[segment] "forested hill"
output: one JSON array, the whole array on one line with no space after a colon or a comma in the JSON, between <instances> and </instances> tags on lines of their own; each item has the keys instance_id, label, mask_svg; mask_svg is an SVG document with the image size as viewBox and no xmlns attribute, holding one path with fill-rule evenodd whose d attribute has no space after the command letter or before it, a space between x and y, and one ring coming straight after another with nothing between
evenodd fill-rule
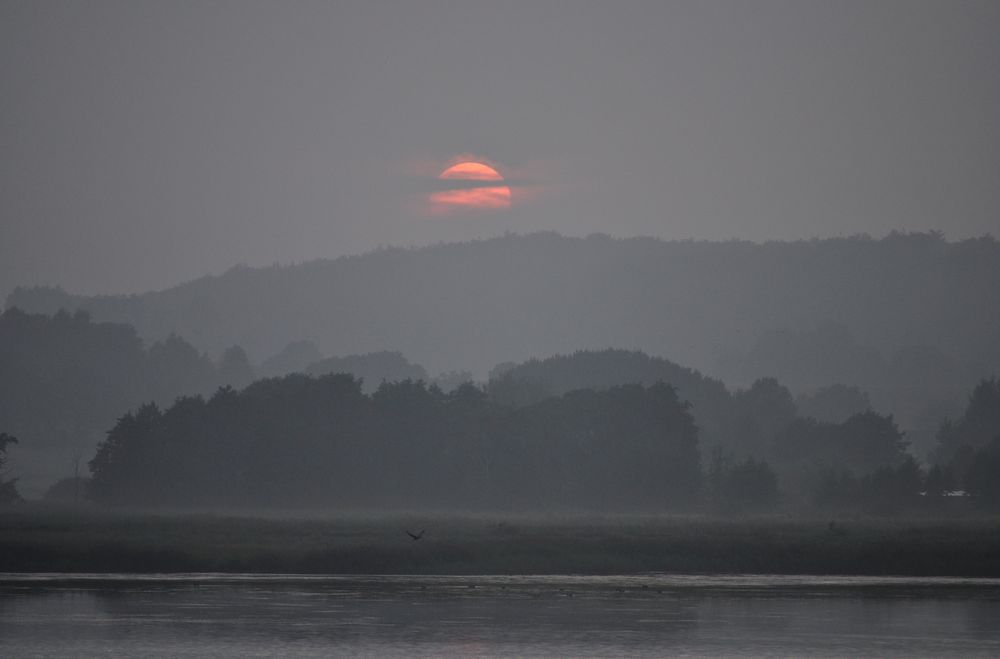
<instances>
[{"instance_id":1,"label":"forested hill","mask_svg":"<svg viewBox=\"0 0 1000 659\"><path fill-rule=\"evenodd\" d=\"M220 276L206 277L165 290L130 296L76 297L55 289L16 289L6 305L49 314L60 307L87 309L95 319L131 323L143 338L154 341L176 332L212 355L237 342L257 361L276 353L291 341L310 339L328 355L397 350L433 371L468 368L483 376L496 363L581 349L619 346L644 350L728 378L719 369L724 357L752 353L755 341L773 331L808 331L831 322L846 329L857 343L891 355L906 345L937 349L963 364L978 364L986 375L1000 367L1000 245L991 237L949 243L938 234L894 234L879 240L861 237L795 242L667 242L651 238L613 239L601 234L579 239L544 233L412 249L386 249L359 256L264 268L237 267Z\"/></svg>"}]
</instances>

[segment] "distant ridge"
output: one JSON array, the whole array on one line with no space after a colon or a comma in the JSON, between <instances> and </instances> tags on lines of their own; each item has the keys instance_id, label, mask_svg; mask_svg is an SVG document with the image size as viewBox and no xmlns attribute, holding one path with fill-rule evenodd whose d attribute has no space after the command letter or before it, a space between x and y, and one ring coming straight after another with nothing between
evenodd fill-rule
<instances>
[{"instance_id":1,"label":"distant ridge","mask_svg":"<svg viewBox=\"0 0 1000 659\"><path fill-rule=\"evenodd\" d=\"M236 267L219 276L204 277L166 290L126 296L75 296L53 288L15 289L6 304L37 312L51 312L60 307L87 309L95 319L131 323L147 342L176 332L213 356L237 342L257 361L276 353L292 341L311 339L327 354L355 354L396 349L433 372L470 367L480 377L499 362L608 346L629 346L716 374L724 356L749 350L760 334L775 330L807 330L832 322L847 329L859 342L889 353L906 346L928 346L986 370L1000 367L1000 247L992 236L949 243L939 233L893 234L877 240L865 236L794 242L669 242L651 238L615 239L599 234L577 239L543 232L413 249L388 248L357 256L262 268Z\"/></svg>"},{"instance_id":2,"label":"distant ridge","mask_svg":"<svg viewBox=\"0 0 1000 659\"><path fill-rule=\"evenodd\" d=\"M652 357L642 352L617 349L606 349L601 351L583 350L567 355L555 355L541 359L534 358L520 364L502 364L492 370L491 384L506 379L533 382L548 395L562 395L572 390L588 388L600 390L627 384L641 384L648 387L662 381L677 389L679 399L700 405L703 401L716 401L727 398L729 394L723 382L703 375L697 371L677 364L664 358Z\"/></svg>"}]
</instances>

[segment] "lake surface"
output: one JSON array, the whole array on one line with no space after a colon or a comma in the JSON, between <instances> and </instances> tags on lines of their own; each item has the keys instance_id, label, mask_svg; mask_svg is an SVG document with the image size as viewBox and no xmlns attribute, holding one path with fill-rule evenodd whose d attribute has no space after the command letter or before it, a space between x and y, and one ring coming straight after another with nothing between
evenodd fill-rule
<instances>
[{"instance_id":1,"label":"lake surface","mask_svg":"<svg viewBox=\"0 0 1000 659\"><path fill-rule=\"evenodd\" d=\"M115 657L542 656L860 656L1000 656L1000 580L757 576L426 577L422 576L306 577L279 575L0 575L0 657Z\"/></svg>"}]
</instances>

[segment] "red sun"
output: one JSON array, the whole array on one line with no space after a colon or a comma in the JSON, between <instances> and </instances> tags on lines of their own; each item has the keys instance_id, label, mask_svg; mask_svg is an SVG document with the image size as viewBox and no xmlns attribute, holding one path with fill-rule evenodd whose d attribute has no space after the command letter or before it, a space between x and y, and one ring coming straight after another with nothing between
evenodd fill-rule
<instances>
[{"instance_id":1,"label":"red sun","mask_svg":"<svg viewBox=\"0 0 1000 659\"><path fill-rule=\"evenodd\" d=\"M511 204L511 190L507 185L494 183L503 183L504 179L496 169L483 163L474 161L464 161L451 166L439 174L437 178L442 181L453 181L456 186L432 193L429 199L432 212L439 214L447 214L463 211L480 211L499 210L509 208Z\"/></svg>"}]
</instances>

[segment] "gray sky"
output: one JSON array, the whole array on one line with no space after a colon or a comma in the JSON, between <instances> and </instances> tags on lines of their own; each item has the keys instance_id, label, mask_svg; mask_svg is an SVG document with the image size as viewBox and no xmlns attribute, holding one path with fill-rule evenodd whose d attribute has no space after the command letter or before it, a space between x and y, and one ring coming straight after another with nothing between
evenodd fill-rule
<instances>
[{"instance_id":1,"label":"gray sky","mask_svg":"<svg viewBox=\"0 0 1000 659\"><path fill-rule=\"evenodd\" d=\"M547 2L71 2L0 1L0 296L20 284L58 284L80 293L143 291L222 271L237 263L260 265L355 253L388 244L415 244L537 230L689 238L766 240L940 228L951 239L998 232L1000 211L1000 2L921 1ZM534 184L507 212L428 218L418 203L430 176L463 152L486 158L509 176Z\"/></svg>"}]
</instances>

